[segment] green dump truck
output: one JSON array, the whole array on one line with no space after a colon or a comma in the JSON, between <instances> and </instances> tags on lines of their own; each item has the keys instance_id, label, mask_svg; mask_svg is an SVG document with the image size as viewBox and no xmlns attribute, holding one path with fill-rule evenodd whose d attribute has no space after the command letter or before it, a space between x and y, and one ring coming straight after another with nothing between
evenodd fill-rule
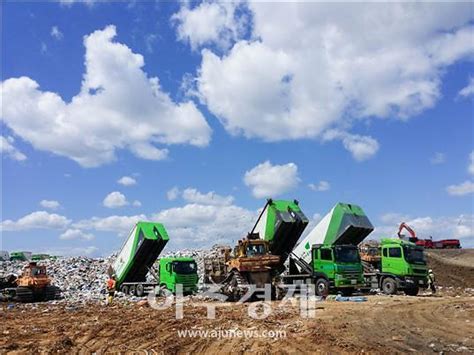
<instances>
[{"instance_id":1,"label":"green dump truck","mask_svg":"<svg viewBox=\"0 0 474 355\"><path fill-rule=\"evenodd\" d=\"M176 292L176 284L182 284L184 294L191 294L197 291L198 274L197 273L197 265L194 259L190 257L166 257L164 258L160 258L159 263L159 283L161 288L164 288L174 293Z\"/></svg>"},{"instance_id":2,"label":"green dump truck","mask_svg":"<svg viewBox=\"0 0 474 355\"><path fill-rule=\"evenodd\" d=\"M197 282L197 272L194 260L186 258L164 258L160 262L160 271L158 274L152 267L169 240L169 237L165 228L162 223L144 222L137 222L122 247L112 267L112 271L116 277L116 285L117 289L124 293L140 297L153 290L158 286L164 286L174 293L176 289L176 284L183 283L183 287L188 290L193 289L190 285L189 279L191 275L195 286ZM148 272L154 277L153 281L146 280ZM194 267L194 275L188 271ZM161 274L166 281L160 282Z\"/></svg>"},{"instance_id":3,"label":"green dump truck","mask_svg":"<svg viewBox=\"0 0 474 355\"><path fill-rule=\"evenodd\" d=\"M31 252L21 251L10 252L10 260L13 261L26 261L31 260L32 254Z\"/></svg>"},{"instance_id":4,"label":"green dump truck","mask_svg":"<svg viewBox=\"0 0 474 355\"><path fill-rule=\"evenodd\" d=\"M289 258L288 270L283 276L285 283L299 283L311 281L316 287L316 293L321 296L326 295L332 291L340 292L348 296L355 290L365 285L362 266L357 246L374 228L361 207L353 204L338 203L331 210L303 240L295 247Z\"/></svg>"},{"instance_id":5,"label":"green dump truck","mask_svg":"<svg viewBox=\"0 0 474 355\"><path fill-rule=\"evenodd\" d=\"M279 272L284 271L284 264L308 224L308 220L300 208L297 200L278 200L268 199L254 226L249 234L254 238L259 238L269 242L269 249L272 254L280 256L279 266L278 268Z\"/></svg>"},{"instance_id":6,"label":"green dump truck","mask_svg":"<svg viewBox=\"0 0 474 355\"><path fill-rule=\"evenodd\" d=\"M386 294L395 294L399 291L403 291L408 295L417 295L420 288L427 288L427 278L428 270L424 256L424 248L406 240L393 238L391 239L385 238L381 240L379 251L380 251L380 258L373 264L373 269L366 269L364 274L368 288L379 288Z\"/></svg>"}]
</instances>

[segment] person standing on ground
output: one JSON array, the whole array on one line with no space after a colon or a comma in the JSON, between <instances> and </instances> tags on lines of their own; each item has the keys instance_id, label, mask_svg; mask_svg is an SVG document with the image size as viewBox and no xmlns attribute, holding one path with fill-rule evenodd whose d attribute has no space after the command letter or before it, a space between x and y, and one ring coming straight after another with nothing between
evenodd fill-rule
<instances>
[{"instance_id":1,"label":"person standing on ground","mask_svg":"<svg viewBox=\"0 0 474 355\"><path fill-rule=\"evenodd\" d=\"M432 294L434 294L436 293L435 280L435 276L432 270L433 269L429 269L428 274L428 285L431 290Z\"/></svg>"},{"instance_id":2,"label":"person standing on ground","mask_svg":"<svg viewBox=\"0 0 474 355\"><path fill-rule=\"evenodd\" d=\"M107 304L111 304L113 302L114 294L115 296L116 284L116 280L115 275L113 275L108 279L107 284L107 291L108 293Z\"/></svg>"}]
</instances>

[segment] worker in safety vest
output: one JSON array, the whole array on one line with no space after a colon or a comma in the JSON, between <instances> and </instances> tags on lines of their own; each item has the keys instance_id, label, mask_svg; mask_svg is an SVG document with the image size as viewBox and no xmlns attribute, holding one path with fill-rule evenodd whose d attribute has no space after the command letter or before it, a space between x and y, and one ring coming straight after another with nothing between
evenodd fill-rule
<instances>
[{"instance_id":1,"label":"worker in safety vest","mask_svg":"<svg viewBox=\"0 0 474 355\"><path fill-rule=\"evenodd\" d=\"M431 268L430 270L429 268L428 273L428 285L431 290L432 294L434 294L436 293L435 280L435 276Z\"/></svg>"},{"instance_id":2,"label":"worker in safety vest","mask_svg":"<svg viewBox=\"0 0 474 355\"><path fill-rule=\"evenodd\" d=\"M112 275L107 281L107 291L108 293L107 304L111 304L113 300L115 294L116 288L116 279L115 275Z\"/></svg>"}]
</instances>

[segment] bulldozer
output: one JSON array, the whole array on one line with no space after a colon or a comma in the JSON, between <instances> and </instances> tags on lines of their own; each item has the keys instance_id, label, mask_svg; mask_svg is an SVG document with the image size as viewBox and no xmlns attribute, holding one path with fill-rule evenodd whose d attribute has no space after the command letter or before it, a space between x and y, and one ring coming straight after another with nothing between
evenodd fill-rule
<instances>
[{"instance_id":1,"label":"bulldozer","mask_svg":"<svg viewBox=\"0 0 474 355\"><path fill-rule=\"evenodd\" d=\"M50 278L47 274L46 266L37 264L36 262L30 262L23 270L22 274L17 277L8 276L3 278L3 282L1 282L2 288L0 291L3 299L26 303L38 301L45 301L57 299L60 297L60 289L52 284Z\"/></svg>"},{"instance_id":2,"label":"bulldozer","mask_svg":"<svg viewBox=\"0 0 474 355\"><path fill-rule=\"evenodd\" d=\"M253 286L260 290L264 289L266 284L270 284L272 289L272 299L275 294L275 287L273 282L280 259L278 255L272 255L269 250L269 245L267 241L259 239L257 235L249 234L246 238L239 240L232 253L230 248L226 247L220 248L218 255L205 258L204 261L205 281L220 285L220 292L227 296L229 301L239 301L249 290Z\"/></svg>"}]
</instances>

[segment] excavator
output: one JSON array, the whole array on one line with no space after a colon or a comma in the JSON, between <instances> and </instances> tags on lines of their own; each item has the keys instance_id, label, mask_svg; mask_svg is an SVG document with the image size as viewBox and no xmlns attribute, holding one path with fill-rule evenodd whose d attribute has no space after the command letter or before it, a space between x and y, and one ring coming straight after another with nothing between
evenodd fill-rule
<instances>
[{"instance_id":1,"label":"excavator","mask_svg":"<svg viewBox=\"0 0 474 355\"><path fill-rule=\"evenodd\" d=\"M422 246L426 249L457 249L461 248L460 240L456 239L446 239L435 241L433 241L431 237L428 239L419 239L416 235L415 231L409 225L403 222L399 225L399 229L397 234L400 239L406 240L414 243L418 246ZM411 237L405 237L402 233L403 229L407 230Z\"/></svg>"}]
</instances>

